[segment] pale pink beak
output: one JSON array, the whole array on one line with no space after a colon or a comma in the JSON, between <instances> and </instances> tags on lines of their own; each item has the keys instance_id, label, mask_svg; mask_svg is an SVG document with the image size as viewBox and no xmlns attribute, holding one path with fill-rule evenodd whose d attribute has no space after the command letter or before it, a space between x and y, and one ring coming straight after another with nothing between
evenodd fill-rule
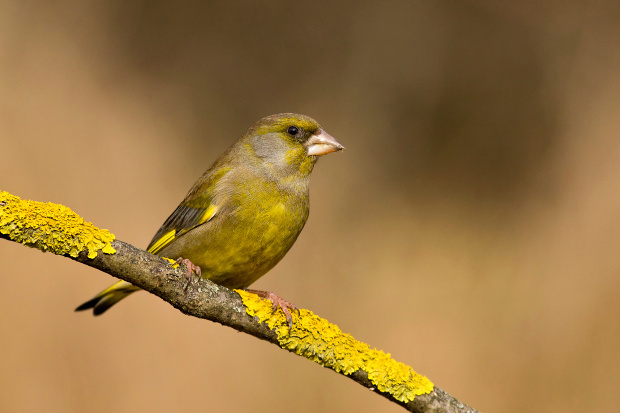
<instances>
[{"instance_id":1,"label":"pale pink beak","mask_svg":"<svg viewBox=\"0 0 620 413\"><path fill-rule=\"evenodd\" d=\"M323 130L319 130L320 133L311 135L305 143L304 145L306 146L308 155L321 156L330 153L338 151L344 149L344 146L340 144L337 140Z\"/></svg>"}]
</instances>

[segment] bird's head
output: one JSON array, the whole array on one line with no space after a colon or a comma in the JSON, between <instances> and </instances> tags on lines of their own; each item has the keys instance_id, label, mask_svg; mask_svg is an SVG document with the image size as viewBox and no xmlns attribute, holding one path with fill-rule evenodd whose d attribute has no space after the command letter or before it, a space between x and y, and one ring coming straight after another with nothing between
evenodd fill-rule
<instances>
[{"instance_id":1,"label":"bird's head","mask_svg":"<svg viewBox=\"0 0 620 413\"><path fill-rule=\"evenodd\" d=\"M309 175L318 157L326 154L344 149L342 145L334 138L323 130L317 122L308 116L290 113L283 113L266 117L257 122L246 134L246 143L261 160L277 170L283 172L298 172L304 175Z\"/></svg>"}]
</instances>

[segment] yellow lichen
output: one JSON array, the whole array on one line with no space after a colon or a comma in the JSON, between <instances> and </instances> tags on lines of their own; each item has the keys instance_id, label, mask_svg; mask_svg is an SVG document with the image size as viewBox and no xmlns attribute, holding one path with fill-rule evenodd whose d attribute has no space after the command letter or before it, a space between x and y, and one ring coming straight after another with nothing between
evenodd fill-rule
<instances>
[{"instance_id":1,"label":"yellow lichen","mask_svg":"<svg viewBox=\"0 0 620 413\"><path fill-rule=\"evenodd\" d=\"M77 257L81 251L88 251L88 258L96 258L98 249L107 254L112 254L116 252L110 243L116 238L108 230L95 227L92 223L87 222L67 207L57 204L23 200L4 191L0 191L0 233L7 235L12 240L38 249L42 251L49 251L55 254Z\"/></svg>"},{"instance_id":2,"label":"yellow lichen","mask_svg":"<svg viewBox=\"0 0 620 413\"><path fill-rule=\"evenodd\" d=\"M355 340L351 335L343 333L337 326L317 316L310 311L301 309L298 314L293 314L294 319L293 328L289 331L288 323L281 311L273 313L271 303L243 290L235 290L241 297L249 315L257 317L260 322L266 323L268 327L276 332L281 347L346 375L362 370L366 372L370 381L382 392L391 394L396 400L406 403L413 400L415 396L430 393L433 389L433 383L427 378L417 373L407 365L396 361L388 354L376 349L371 349L367 344Z\"/></svg>"}]
</instances>

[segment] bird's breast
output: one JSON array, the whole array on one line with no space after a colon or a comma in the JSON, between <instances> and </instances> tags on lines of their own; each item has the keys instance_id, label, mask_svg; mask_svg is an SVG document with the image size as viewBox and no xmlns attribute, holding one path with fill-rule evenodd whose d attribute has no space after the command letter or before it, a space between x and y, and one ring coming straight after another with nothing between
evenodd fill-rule
<instances>
[{"instance_id":1,"label":"bird's breast","mask_svg":"<svg viewBox=\"0 0 620 413\"><path fill-rule=\"evenodd\" d=\"M293 193L279 190L275 185L261 188L251 187L239 189L218 212L212 220L190 231L170 246L167 251L162 251L163 255L170 254L190 259L193 263L201 267L203 277L230 288L245 288L254 282L277 264L293 245L304 226L309 214L309 206L307 193Z\"/></svg>"}]
</instances>

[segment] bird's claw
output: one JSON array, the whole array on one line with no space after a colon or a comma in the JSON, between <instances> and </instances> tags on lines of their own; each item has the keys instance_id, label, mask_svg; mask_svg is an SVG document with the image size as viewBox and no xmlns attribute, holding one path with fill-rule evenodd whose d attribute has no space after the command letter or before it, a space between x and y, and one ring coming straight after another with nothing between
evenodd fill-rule
<instances>
[{"instance_id":1,"label":"bird's claw","mask_svg":"<svg viewBox=\"0 0 620 413\"><path fill-rule=\"evenodd\" d=\"M291 311L300 312L297 306L283 299L277 295L277 293L269 291L253 290L247 289L246 291L253 293L264 299L271 301L273 309L272 315L280 308L285 316L289 326L289 332L292 328L293 322L292 318Z\"/></svg>"},{"instance_id":2,"label":"bird's claw","mask_svg":"<svg viewBox=\"0 0 620 413\"><path fill-rule=\"evenodd\" d=\"M201 268L198 266L192 263L189 259L185 259L180 256L176 261L177 264L184 264L187 270L186 275L187 279L187 283L184 289L186 293L188 289L194 278L194 274L201 278Z\"/></svg>"}]
</instances>

